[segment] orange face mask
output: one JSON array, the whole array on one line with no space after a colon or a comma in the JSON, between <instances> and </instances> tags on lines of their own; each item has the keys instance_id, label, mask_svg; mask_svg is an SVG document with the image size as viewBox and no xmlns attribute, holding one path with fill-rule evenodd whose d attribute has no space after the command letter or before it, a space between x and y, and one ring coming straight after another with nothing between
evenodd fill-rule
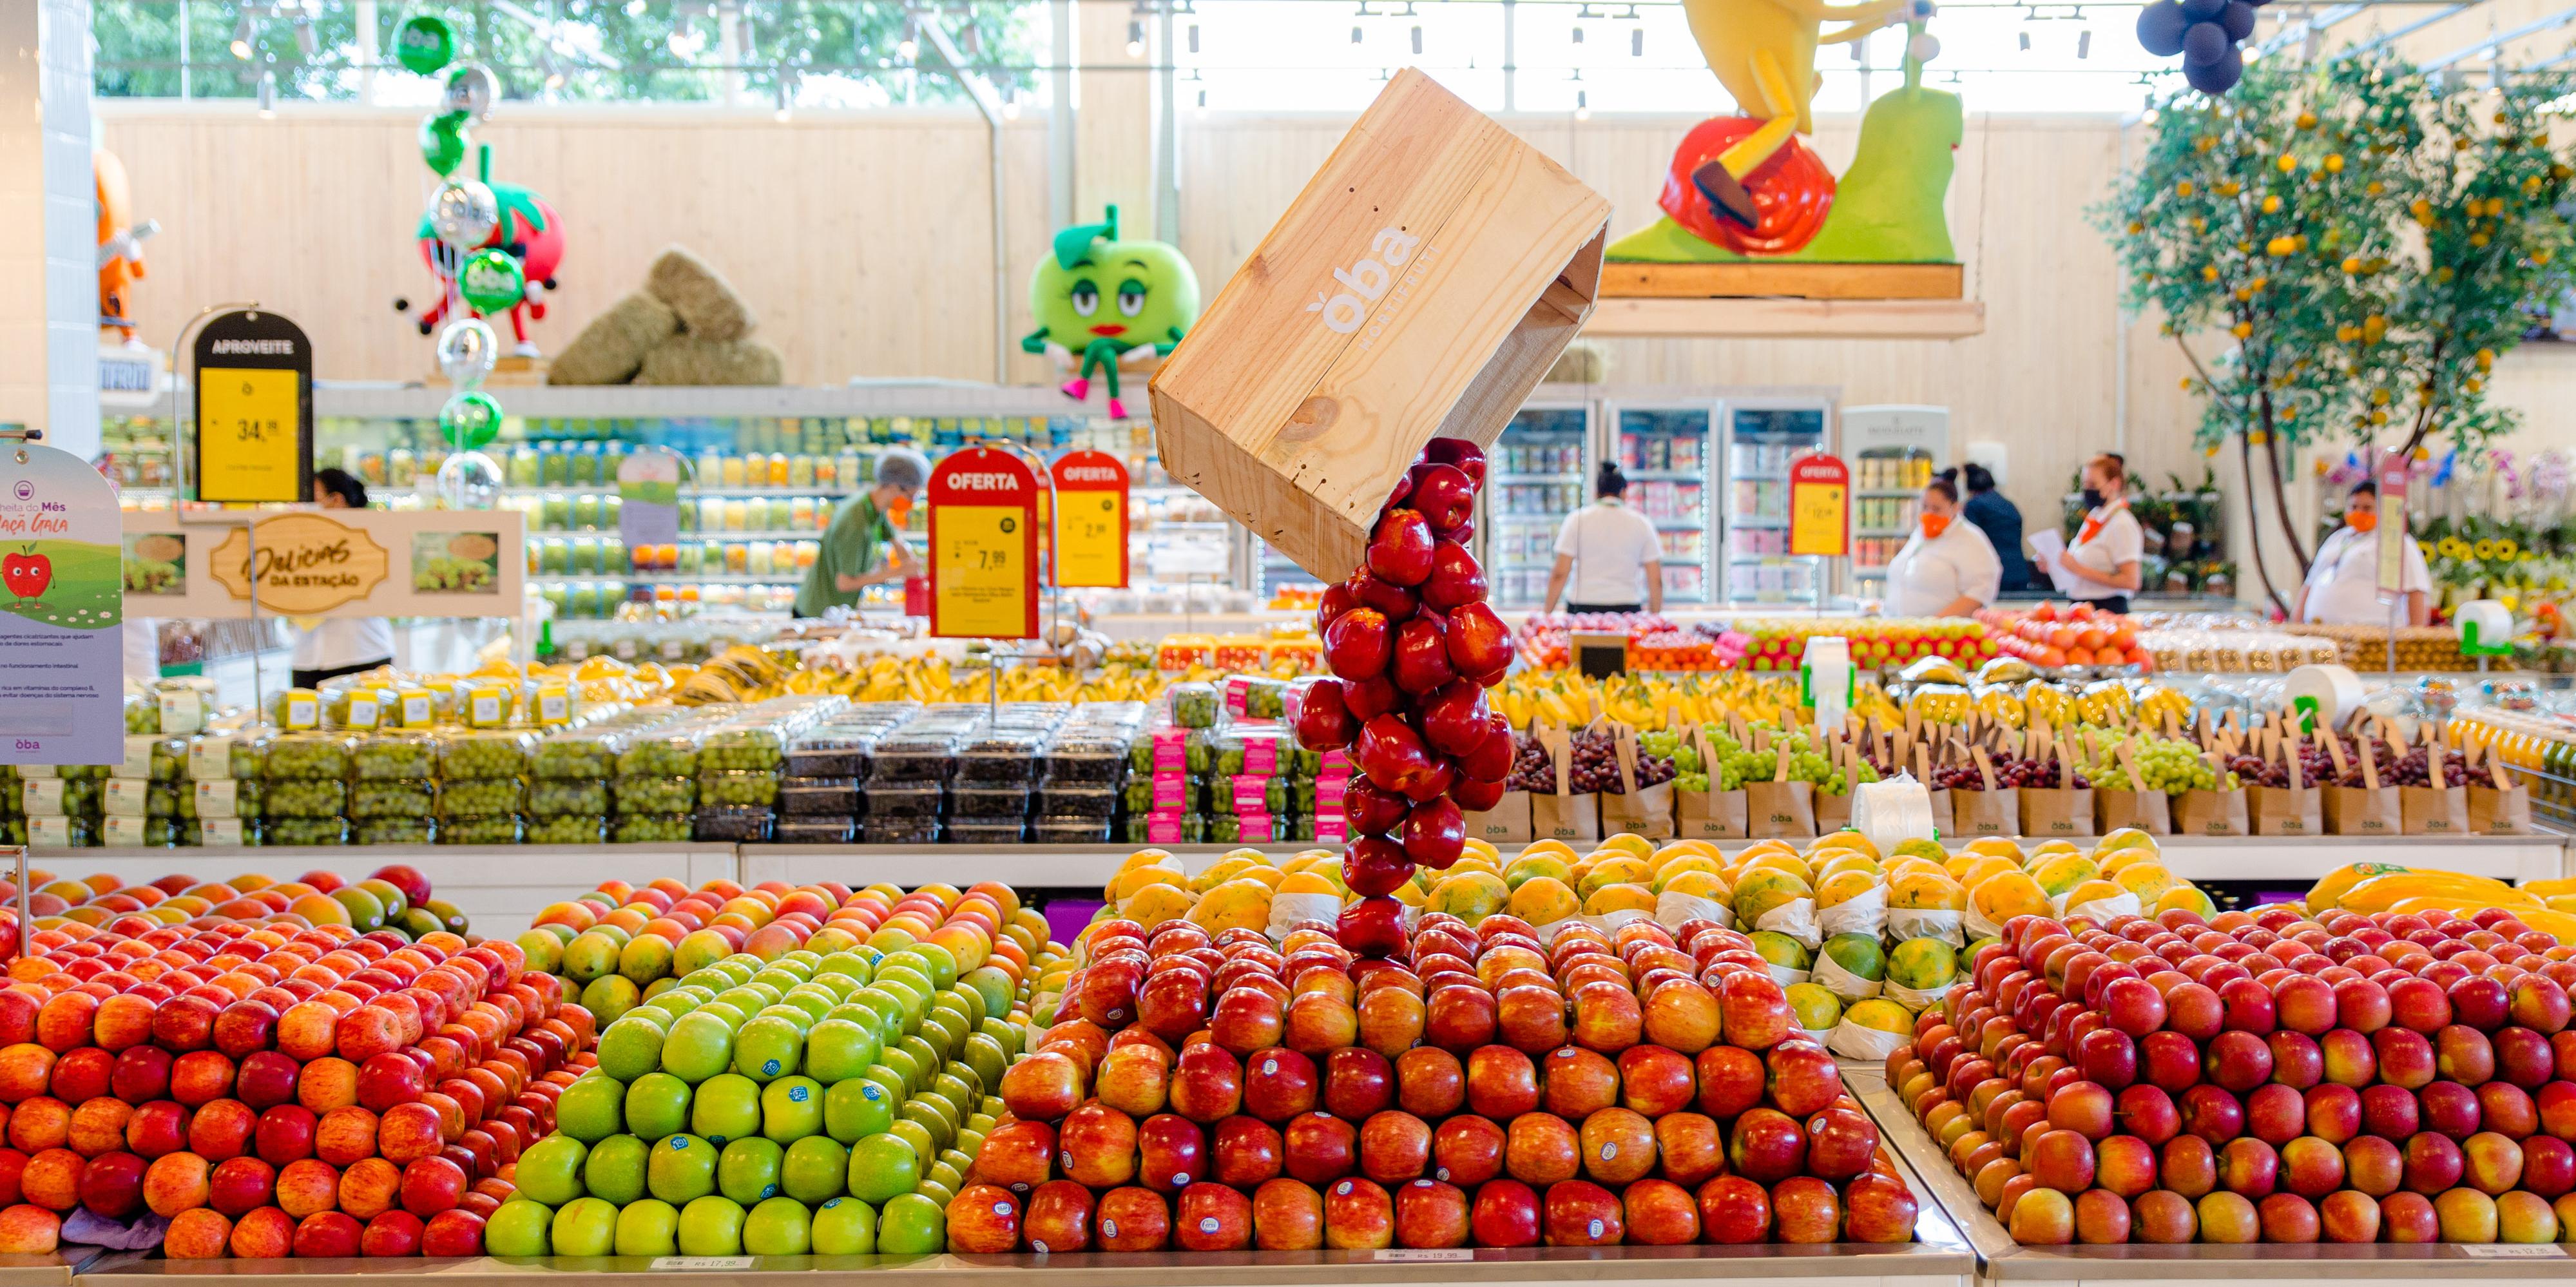
<instances>
[{"instance_id":1,"label":"orange face mask","mask_svg":"<svg viewBox=\"0 0 2576 1287\"><path fill-rule=\"evenodd\" d=\"M1921 515L1921 524L1923 532L1927 539L1937 539L1942 536L1952 521L1952 516L1927 512Z\"/></svg>"},{"instance_id":2,"label":"orange face mask","mask_svg":"<svg viewBox=\"0 0 2576 1287\"><path fill-rule=\"evenodd\" d=\"M2357 511L2347 514L2347 524L2359 533L2370 533L2376 529L2376 511Z\"/></svg>"},{"instance_id":3,"label":"orange face mask","mask_svg":"<svg viewBox=\"0 0 2576 1287\"><path fill-rule=\"evenodd\" d=\"M886 508L885 515L889 523L896 528L901 528L906 525L912 506L912 500L908 495L897 499Z\"/></svg>"}]
</instances>

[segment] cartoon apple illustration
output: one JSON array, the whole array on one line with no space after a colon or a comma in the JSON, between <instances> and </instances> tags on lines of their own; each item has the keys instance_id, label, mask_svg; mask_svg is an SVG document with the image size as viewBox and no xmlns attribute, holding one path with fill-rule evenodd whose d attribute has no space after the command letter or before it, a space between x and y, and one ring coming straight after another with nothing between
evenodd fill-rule
<instances>
[{"instance_id":1,"label":"cartoon apple illustration","mask_svg":"<svg viewBox=\"0 0 2576 1287\"><path fill-rule=\"evenodd\" d=\"M32 545L23 552L8 554L0 559L0 578L14 596L20 599L31 599L41 597L50 584L53 569L49 556L34 553Z\"/></svg>"}]
</instances>

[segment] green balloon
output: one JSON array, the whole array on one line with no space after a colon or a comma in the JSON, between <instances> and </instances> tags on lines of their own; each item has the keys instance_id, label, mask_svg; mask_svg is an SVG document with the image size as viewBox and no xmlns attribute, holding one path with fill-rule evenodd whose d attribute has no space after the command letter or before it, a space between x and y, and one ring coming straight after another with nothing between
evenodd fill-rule
<instances>
[{"instance_id":1,"label":"green balloon","mask_svg":"<svg viewBox=\"0 0 2576 1287\"><path fill-rule=\"evenodd\" d=\"M442 437L457 451L477 450L495 439L502 421L502 412L497 402L488 394L478 391L456 393L442 408L439 419Z\"/></svg>"},{"instance_id":2,"label":"green balloon","mask_svg":"<svg viewBox=\"0 0 2576 1287\"><path fill-rule=\"evenodd\" d=\"M424 119L420 127L418 141L423 159L433 172L443 178L451 176L465 158L468 148L465 132L467 118L464 112L452 112Z\"/></svg>"},{"instance_id":3,"label":"green balloon","mask_svg":"<svg viewBox=\"0 0 2576 1287\"><path fill-rule=\"evenodd\" d=\"M466 259L459 270L459 286L465 300L478 314L489 315L503 312L523 301L525 288L524 273L518 259L505 250L493 247L477 251Z\"/></svg>"},{"instance_id":4,"label":"green balloon","mask_svg":"<svg viewBox=\"0 0 2576 1287\"><path fill-rule=\"evenodd\" d=\"M457 49L456 36L450 24L442 17L424 14L411 17L398 28L395 38L396 59L408 70L422 75L433 74L446 66L454 59Z\"/></svg>"}]
</instances>

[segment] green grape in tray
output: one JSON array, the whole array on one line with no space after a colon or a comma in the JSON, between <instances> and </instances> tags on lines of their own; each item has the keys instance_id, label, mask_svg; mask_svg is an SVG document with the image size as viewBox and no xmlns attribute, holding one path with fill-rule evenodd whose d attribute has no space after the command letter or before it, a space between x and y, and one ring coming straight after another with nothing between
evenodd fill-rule
<instances>
[{"instance_id":1,"label":"green grape in tray","mask_svg":"<svg viewBox=\"0 0 2576 1287\"><path fill-rule=\"evenodd\" d=\"M180 800L184 794L193 806L193 793L184 792L169 782L155 781L148 786L146 793L146 816L152 818L167 818L177 816L180 811Z\"/></svg>"},{"instance_id":2,"label":"green grape in tray","mask_svg":"<svg viewBox=\"0 0 2576 1287\"><path fill-rule=\"evenodd\" d=\"M439 828L434 821L426 817L384 817L359 820L355 828L355 844L366 845L428 844L438 836Z\"/></svg>"},{"instance_id":3,"label":"green grape in tray","mask_svg":"<svg viewBox=\"0 0 2576 1287\"><path fill-rule=\"evenodd\" d=\"M699 755L700 770L776 770L783 760L783 740L774 728L753 728L721 729L709 733L702 743Z\"/></svg>"},{"instance_id":4,"label":"green grape in tray","mask_svg":"<svg viewBox=\"0 0 2576 1287\"><path fill-rule=\"evenodd\" d=\"M437 784L427 779L399 780L362 780L351 785L349 815L354 819L393 818L429 818L437 814Z\"/></svg>"},{"instance_id":5,"label":"green grape in tray","mask_svg":"<svg viewBox=\"0 0 2576 1287\"><path fill-rule=\"evenodd\" d=\"M518 812L527 791L520 778L498 778L448 779L439 783L439 809L442 817L470 817ZM591 783L596 788L603 784Z\"/></svg>"},{"instance_id":6,"label":"green grape in tray","mask_svg":"<svg viewBox=\"0 0 2576 1287\"><path fill-rule=\"evenodd\" d=\"M1193 682L1173 685L1168 694L1173 723L1190 728L1212 728L1218 721L1222 704L1216 688L1212 684Z\"/></svg>"},{"instance_id":7,"label":"green grape in tray","mask_svg":"<svg viewBox=\"0 0 2576 1287\"><path fill-rule=\"evenodd\" d=\"M349 777L352 755L352 740L337 735L307 732L281 735L269 741L263 775L272 781L283 779L339 781Z\"/></svg>"},{"instance_id":8,"label":"green grape in tray","mask_svg":"<svg viewBox=\"0 0 2576 1287\"><path fill-rule=\"evenodd\" d=\"M279 846L317 846L346 844L348 840L346 823L336 815L325 817L284 817L271 819L263 826L266 843Z\"/></svg>"},{"instance_id":9,"label":"green grape in tray","mask_svg":"<svg viewBox=\"0 0 2576 1287\"><path fill-rule=\"evenodd\" d=\"M621 776L672 777L694 775L700 767L700 751L694 739L682 736L640 737L617 754L615 770Z\"/></svg>"},{"instance_id":10,"label":"green grape in tray","mask_svg":"<svg viewBox=\"0 0 2576 1287\"><path fill-rule=\"evenodd\" d=\"M531 819L528 825L525 838L528 844L596 844L602 841L606 833L606 821L598 817L560 816Z\"/></svg>"},{"instance_id":11,"label":"green grape in tray","mask_svg":"<svg viewBox=\"0 0 2576 1287\"><path fill-rule=\"evenodd\" d=\"M614 781L614 797L617 810L624 814L683 814L693 811L697 804L695 778L686 776L624 776Z\"/></svg>"},{"instance_id":12,"label":"green grape in tray","mask_svg":"<svg viewBox=\"0 0 2576 1287\"><path fill-rule=\"evenodd\" d=\"M264 816L279 819L339 819L348 812L348 786L341 781L317 779L286 779L268 781L263 802Z\"/></svg>"},{"instance_id":13,"label":"green grape in tray","mask_svg":"<svg viewBox=\"0 0 2576 1287\"><path fill-rule=\"evenodd\" d=\"M1131 772L1152 773L1158 770L1156 739L1158 735L1167 741L1177 737L1181 745L1179 767L1193 775L1204 775L1213 768L1213 755L1207 735L1200 729L1177 729L1165 727L1139 731L1129 743L1129 761Z\"/></svg>"},{"instance_id":14,"label":"green grape in tray","mask_svg":"<svg viewBox=\"0 0 2576 1287\"><path fill-rule=\"evenodd\" d=\"M526 734L486 731L455 732L439 739L437 746L438 776L451 779L516 779L529 771L529 739ZM606 777L604 766L602 772L588 776Z\"/></svg>"},{"instance_id":15,"label":"green grape in tray","mask_svg":"<svg viewBox=\"0 0 2576 1287\"><path fill-rule=\"evenodd\" d=\"M577 780L538 780L529 791L529 812L538 817L586 816L593 819L604 818L609 811L609 789L605 780L578 781ZM510 810L497 810L485 812L506 812Z\"/></svg>"},{"instance_id":16,"label":"green grape in tray","mask_svg":"<svg viewBox=\"0 0 2576 1287\"><path fill-rule=\"evenodd\" d=\"M521 836L521 821L514 813L474 818L456 818L441 823L438 828L438 843L448 845L509 845L519 843Z\"/></svg>"},{"instance_id":17,"label":"green grape in tray","mask_svg":"<svg viewBox=\"0 0 2576 1287\"><path fill-rule=\"evenodd\" d=\"M355 778L365 780L428 779L437 775L438 745L434 739L423 733L393 732L373 734L359 738L352 757Z\"/></svg>"},{"instance_id":18,"label":"green grape in tray","mask_svg":"<svg viewBox=\"0 0 2576 1287\"><path fill-rule=\"evenodd\" d=\"M530 772L537 778L605 778L618 771L619 756L613 742L598 733L583 732L576 734L558 734L539 741L530 756Z\"/></svg>"},{"instance_id":19,"label":"green grape in tray","mask_svg":"<svg viewBox=\"0 0 2576 1287\"><path fill-rule=\"evenodd\" d=\"M704 771L698 777L700 808L734 805L764 806L774 804L777 796L777 778L772 773L747 771Z\"/></svg>"},{"instance_id":20,"label":"green grape in tray","mask_svg":"<svg viewBox=\"0 0 2576 1287\"><path fill-rule=\"evenodd\" d=\"M687 814L626 814L617 818L613 824L611 838L613 842L622 844L687 842L693 838L694 818Z\"/></svg>"},{"instance_id":21,"label":"green grape in tray","mask_svg":"<svg viewBox=\"0 0 2576 1287\"><path fill-rule=\"evenodd\" d=\"M161 731L158 704L155 700L129 694L123 702L124 727L127 734L157 734Z\"/></svg>"}]
</instances>

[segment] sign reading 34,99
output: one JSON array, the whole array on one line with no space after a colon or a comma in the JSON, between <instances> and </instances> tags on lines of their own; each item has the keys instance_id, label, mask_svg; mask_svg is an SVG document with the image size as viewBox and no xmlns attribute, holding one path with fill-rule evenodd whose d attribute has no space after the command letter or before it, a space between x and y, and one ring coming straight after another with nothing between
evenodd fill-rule
<instances>
[{"instance_id":1,"label":"sign reading 34,99","mask_svg":"<svg viewBox=\"0 0 2576 1287\"><path fill-rule=\"evenodd\" d=\"M949 454L936 466L928 483L931 609L931 634L944 637L1032 638L1038 635L1038 480L1029 466L1012 454L988 448L970 448Z\"/></svg>"}]
</instances>

